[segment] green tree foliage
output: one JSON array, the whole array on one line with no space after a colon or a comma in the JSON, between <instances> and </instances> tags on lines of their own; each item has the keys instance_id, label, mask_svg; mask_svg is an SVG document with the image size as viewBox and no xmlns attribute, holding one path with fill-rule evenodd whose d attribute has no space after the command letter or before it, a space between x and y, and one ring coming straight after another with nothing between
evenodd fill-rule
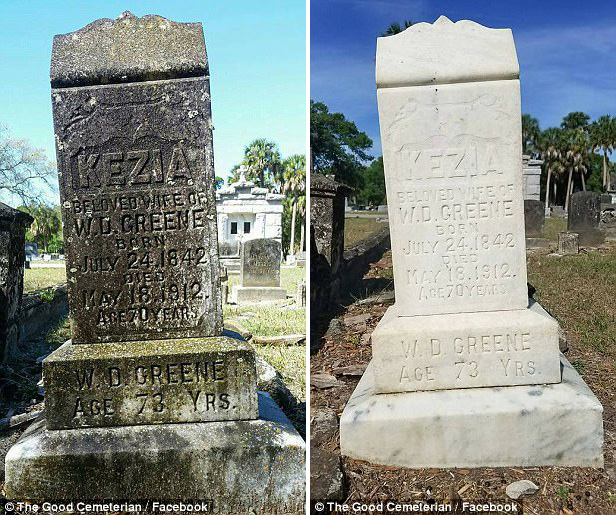
<instances>
[{"instance_id":1,"label":"green tree foliage","mask_svg":"<svg viewBox=\"0 0 616 515\"><path fill-rule=\"evenodd\" d=\"M543 161L543 169L546 178L544 187L545 195L545 208L548 209L550 205L550 197L557 184L557 180L565 170L565 166L562 153L563 143L563 130L559 128L549 128L538 135L536 143L536 149L538 154Z\"/></svg>"},{"instance_id":2,"label":"green tree foliage","mask_svg":"<svg viewBox=\"0 0 616 515\"><path fill-rule=\"evenodd\" d=\"M571 112L563 118L561 124L561 128L566 129L581 129L587 132L589 127L590 121L590 117L588 114L581 112Z\"/></svg>"},{"instance_id":3,"label":"green tree foliage","mask_svg":"<svg viewBox=\"0 0 616 515\"><path fill-rule=\"evenodd\" d=\"M411 20L406 20L403 22L403 26L396 22L392 23L384 32L380 34L381 37L385 37L397 34L408 28L414 24Z\"/></svg>"},{"instance_id":4,"label":"green tree foliage","mask_svg":"<svg viewBox=\"0 0 616 515\"><path fill-rule=\"evenodd\" d=\"M538 140L541 132L539 126L538 120L529 114L522 114L522 141L523 153L535 155L538 151L537 146Z\"/></svg>"},{"instance_id":5,"label":"green tree foliage","mask_svg":"<svg viewBox=\"0 0 616 515\"><path fill-rule=\"evenodd\" d=\"M616 144L616 119L608 115L603 115L590 125L590 143L594 152L602 152L602 177L601 186L607 190L611 190L611 175L608 164L609 158L609 154L612 153Z\"/></svg>"},{"instance_id":6,"label":"green tree foliage","mask_svg":"<svg viewBox=\"0 0 616 515\"><path fill-rule=\"evenodd\" d=\"M40 187L46 187L54 190L55 168L49 163L43 150L35 149L26 141L11 138L6 128L0 126L0 194L5 193L18 197L22 203L27 204L39 201Z\"/></svg>"},{"instance_id":7,"label":"green tree foliage","mask_svg":"<svg viewBox=\"0 0 616 515\"><path fill-rule=\"evenodd\" d=\"M244 153L244 158L242 162L248 169L247 179L256 180L260 187L273 189L275 188L280 189L282 169L280 152L276 143L262 138L255 140L246 147Z\"/></svg>"},{"instance_id":8,"label":"green tree foliage","mask_svg":"<svg viewBox=\"0 0 616 515\"><path fill-rule=\"evenodd\" d=\"M35 243L46 252L62 252L63 248L61 211L60 206L50 207L40 203L19 207L20 210L29 214L35 219L26 233L26 240Z\"/></svg>"},{"instance_id":9,"label":"green tree foliage","mask_svg":"<svg viewBox=\"0 0 616 515\"><path fill-rule=\"evenodd\" d=\"M377 205L386 204L386 196L383 157L381 156L373 161L365 170L363 187L358 192L357 199L360 204L371 205Z\"/></svg>"},{"instance_id":10,"label":"green tree foliage","mask_svg":"<svg viewBox=\"0 0 616 515\"><path fill-rule=\"evenodd\" d=\"M611 188L611 178L616 170L616 165L610 161L610 155L616 147L616 118L605 114L593 122L588 114L577 111L568 114L563 118L560 127L552 127L538 132L536 138L531 137L538 126L530 115L524 115L522 120L523 130L523 138L528 148L544 161L542 168L542 187L546 208L552 203L559 203L568 209L570 196L577 190L587 190L601 192Z\"/></svg>"},{"instance_id":11,"label":"green tree foliage","mask_svg":"<svg viewBox=\"0 0 616 515\"><path fill-rule=\"evenodd\" d=\"M224 179L221 177L216 176L214 182L214 184L215 190L219 190L224 184Z\"/></svg>"},{"instance_id":12,"label":"green tree foliage","mask_svg":"<svg viewBox=\"0 0 616 515\"><path fill-rule=\"evenodd\" d=\"M284 204L283 218L287 219L290 218L290 224L284 224L285 229L288 225L288 232L283 230L283 247L288 248L288 253L294 255L296 251L296 241L302 237L305 225L303 214L298 217L298 206L300 196L305 198L306 184L306 160L305 155L292 155L283 161L283 185L282 190L287 196L287 200ZM298 219L300 223L296 223Z\"/></svg>"},{"instance_id":13,"label":"green tree foliage","mask_svg":"<svg viewBox=\"0 0 616 515\"><path fill-rule=\"evenodd\" d=\"M372 145L372 140L363 132L359 131L355 123L346 119L342 113L331 113L325 104L311 100L310 107L310 140L313 170L317 173L328 174L333 174L337 180L353 187L361 186L363 178L364 162L372 159L368 152Z\"/></svg>"}]
</instances>

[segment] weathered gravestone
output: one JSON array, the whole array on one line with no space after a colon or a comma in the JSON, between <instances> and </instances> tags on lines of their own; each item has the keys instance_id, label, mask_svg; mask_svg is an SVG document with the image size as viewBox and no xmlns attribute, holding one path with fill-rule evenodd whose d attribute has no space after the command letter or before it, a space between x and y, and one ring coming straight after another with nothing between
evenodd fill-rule
<instances>
[{"instance_id":1,"label":"weathered gravestone","mask_svg":"<svg viewBox=\"0 0 616 515\"><path fill-rule=\"evenodd\" d=\"M346 197L351 193L350 188L333 180L330 176L312 173L310 177L310 213L311 277L311 316L316 316L328 310L330 306L338 301L342 280L341 276L344 268L344 242L345 208Z\"/></svg>"},{"instance_id":2,"label":"weathered gravestone","mask_svg":"<svg viewBox=\"0 0 616 515\"><path fill-rule=\"evenodd\" d=\"M545 208L543 203L539 200L524 200L524 210L525 232L526 238L541 238L543 235L543 230L545 222Z\"/></svg>"},{"instance_id":3,"label":"weathered gravestone","mask_svg":"<svg viewBox=\"0 0 616 515\"><path fill-rule=\"evenodd\" d=\"M558 245L557 252L562 255L575 254L579 254L579 234L572 232L560 232L558 238Z\"/></svg>"},{"instance_id":4,"label":"weathered gravestone","mask_svg":"<svg viewBox=\"0 0 616 515\"><path fill-rule=\"evenodd\" d=\"M43 361L47 417L10 450L6 459L6 495L31 499L213 499L215 511L275 511L283 507L295 512L302 507L304 442L272 400L257 394L254 350L244 342L223 335L217 238L208 65L201 23L174 23L159 16L136 17L127 12L116 20L101 19L76 32L54 37L51 79L73 338Z\"/></svg>"},{"instance_id":5,"label":"weathered gravestone","mask_svg":"<svg viewBox=\"0 0 616 515\"><path fill-rule=\"evenodd\" d=\"M598 245L604 242L604 234L599 229L601 209L600 206L600 194L593 192L583 191L574 193L571 197L568 213L567 230L579 234L579 241L580 245Z\"/></svg>"},{"instance_id":6,"label":"weathered gravestone","mask_svg":"<svg viewBox=\"0 0 616 515\"><path fill-rule=\"evenodd\" d=\"M340 438L342 454L382 464L412 467L454 467L526 465L602 465L602 407L572 367L559 354L558 324L536 302L528 302L521 170L521 127L519 71L511 30L488 29L468 20L454 23L442 16L435 24L420 23L395 36L377 39L377 92L389 212L396 301L372 333L373 359L345 408L341 420Z\"/></svg>"},{"instance_id":7,"label":"weathered gravestone","mask_svg":"<svg viewBox=\"0 0 616 515\"><path fill-rule=\"evenodd\" d=\"M539 200L532 200L524 199L524 219L526 242L527 248L536 248L549 246L549 240L543 237L543 233L545 221L545 207L543 202Z\"/></svg>"},{"instance_id":8,"label":"weathered gravestone","mask_svg":"<svg viewBox=\"0 0 616 515\"><path fill-rule=\"evenodd\" d=\"M22 300L25 256L25 232L34 220L31 216L8 206L0 202L0 365L12 354L19 339L19 316Z\"/></svg>"},{"instance_id":9,"label":"weathered gravestone","mask_svg":"<svg viewBox=\"0 0 616 515\"><path fill-rule=\"evenodd\" d=\"M274 239L254 239L243 242L240 257L240 285L233 288L233 294L238 304L245 304L286 299L286 290L280 286L281 243Z\"/></svg>"}]
</instances>

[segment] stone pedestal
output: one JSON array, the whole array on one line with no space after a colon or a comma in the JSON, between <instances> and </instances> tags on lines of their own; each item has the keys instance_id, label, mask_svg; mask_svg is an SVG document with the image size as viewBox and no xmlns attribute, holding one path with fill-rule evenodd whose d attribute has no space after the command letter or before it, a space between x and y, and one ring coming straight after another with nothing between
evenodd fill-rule
<instances>
[{"instance_id":1,"label":"stone pedestal","mask_svg":"<svg viewBox=\"0 0 616 515\"><path fill-rule=\"evenodd\" d=\"M545 383L556 383L560 381L558 323L537 303L532 301L530 308L523 310L450 314L426 316L399 316L399 310L396 305L390 307L371 335L373 353L374 385L375 393L387 393L458 388L468 388Z\"/></svg>"},{"instance_id":2,"label":"stone pedestal","mask_svg":"<svg viewBox=\"0 0 616 515\"><path fill-rule=\"evenodd\" d=\"M256 304L264 302L271 302L283 300L287 299L287 294L286 289L279 287L250 287L234 286L232 296L235 300L236 304L242 305L249 304Z\"/></svg>"},{"instance_id":3,"label":"stone pedestal","mask_svg":"<svg viewBox=\"0 0 616 515\"><path fill-rule=\"evenodd\" d=\"M558 238L558 254L564 255L571 254L575 254L575 255L579 253L579 234L572 232L560 232Z\"/></svg>"},{"instance_id":4,"label":"stone pedestal","mask_svg":"<svg viewBox=\"0 0 616 515\"><path fill-rule=\"evenodd\" d=\"M68 341L44 360L43 365L48 429L68 429L72 428L165 423L256 419L258 415L256 383L255 352L246 342L223 336L206 338L191 338L180 340L152 340L130 344L116 343L89 345L73 345Z\"/></svg>"},{"instance_id":5,"label":"stone pedestal","mask_svg":"<svg viewBox=\"0 0 616 515\"><path fill-rule=\"evenodd\" d=\"M245 421L152 425L106 428L87 428L55 431L45 429L43 421L37 423L28 430L6 456L6 496L12 499L46 500L53 499L150 499L171 500L208 499L214 501L214 512L249 513L303 513L305 492L305 443L292 425L268 394L259 393L259 420Z\"/></svg>"},{"instance_id":6,"label":"stone pedestal","mask_svg":"<svg viewBox=\"0 0 616 515\"><path fill-rule=\"evenodd\" d=\"M563 371L561 384L448 390L398 394L377 394L374 385L374 363L370 364L347 404L340 421L340 442L343 455L380 464L414 468L435 467L452 468L523 466L574 466L603 467L602 447L603 443L602 406L580 376L565 358L561 357Z\"/></svg>"}]
</instances>

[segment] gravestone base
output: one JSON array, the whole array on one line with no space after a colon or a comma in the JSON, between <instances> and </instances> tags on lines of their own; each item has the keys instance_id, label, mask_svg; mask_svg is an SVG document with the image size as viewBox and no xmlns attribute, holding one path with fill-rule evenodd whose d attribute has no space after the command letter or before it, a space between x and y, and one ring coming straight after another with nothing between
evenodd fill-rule
<instances>
[{"instance_id":1,"label":"gravestone base","mask_svg":"<svg viewBox=\"0 0 616 515\"><path fill-rule=\"evenodd\" d=\"M45 430L44 420L34 424L10 450L6 457L6 496L11 499L45 500L54 499L213 500L215 512L303 513L305 494L305 443L287 418L269 395L259 392L259 420L56 430Z\"/></svg>"},{"instance_id":2,"label":"gravestone base","mask_svg":"<svg viewBox=\"0 0 616 515\"><path fill-rule=\"evenodd\" d=\"M220 258L220 265L226 267L228 275L239 275L240 271L240 261L239 257L235 258Z\"/></svg>"},{"instance_id":3,"label":"gravestone base","mask_svg":"<svg viewBox=\"0 0 616 515\"><path fill-rule=\"evenodd\" d=\"M531 237L527 237L526 240L526 247L527 249L531 248L545 248L549 247L549 240L545 238Z\"/></svg>"},{"instance_id":4,"label":"gravestone base","mask_svg":"<svg viewBox=\"0 0 616 515\"><path fill-rule=\"evenodd\" d=\"M561 368L559 364L559 342L558 323L535 301L531 300L528 309L485 312L444 314L425 316L399 316L400 310L396 304L389 308L371 335L375 393L388 393L465 388L556 383L561 381Z\"/></svg>"},{"instance_id":5,"label":"gravestone base","mask_svg":"<svg viewBox=\"0 0 616 515\"><path fill-rule=\"evenodd\" d=\"M233 297L238 305L253 304L258 304L264 302L272 302L286 300L287 296L287 292L285 288L277 287L249 287L235 286L233 289Z\"/></svg>"},{"instance_id":6,"label":"gravestone base","mask_svg":"<svg viewBox=\"0 0 616 515\"><path fill-rule=\"evenodd\" d=\"M561 354L562 382L557 384L465 389L389 394L374 394L374 365L370 364L345 407L340 423L340 440L342 455L383 465L413 468L457 468L521 466L585 466L599 468L603 466L602 448L603 444L602 406L580 376Z\"/></svg>"},{"instance_id":7,"label":"gravestone base","mask_svg":"<svg viewBox=\"0 0 616 515\"><path fill-rule=\"evenodd\" d=\"M71 428L256 419L258 414L255 355L254 349L246 342L226 336L159 340L124 343L72 344L69 340L43 361L43 372L46 395L47 425L49 429L67 429Z\"/></svg>"}]
</instances>

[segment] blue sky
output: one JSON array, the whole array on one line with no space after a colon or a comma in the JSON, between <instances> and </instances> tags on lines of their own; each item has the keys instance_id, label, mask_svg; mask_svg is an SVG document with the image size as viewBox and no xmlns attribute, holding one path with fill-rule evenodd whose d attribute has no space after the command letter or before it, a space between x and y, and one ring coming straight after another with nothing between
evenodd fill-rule
<instances>
[{"instance_id":1,"label":"blue sky","mask_svg":"<svg viewBox=\"0 0 616 515\"><path fill-rule=\"evenodd\" d=\"M311 55L310 96L327 104L332 111L342 112L371 137L374 143L373 155L381 154L374 76L376 38L393 22L406 20L434 22L442 13L454 21L469 19L493 28L512 28L517 49L521 78L522 110L539 119L541 129L560 124L562 117L571 111L583 111L595 118L603 114L616 115L616 2L604 0L533 0L311 0Z\"/></svg>"},{"instance_id":2,"label":"blue sky","mask_svg":"<svg viewBox=\"0 0 616 515\"><path fill-rule=\"evenodd\" d=\"M23 2L1 0L0 14L0 124L9 128L13 137L27 139L35 146L45 150L50 159L55 160L49 81L49 67L53 35L75 31L97 18L115 18L127 9L137 15L158 14L175 21L199 22L203 24L210 67L216 175L226 176L230 168L242 159L244 146L254 139L264 137L277 142L283 157L296 153L305 154L306 122L306 56L305 2L296 0L230 1L209 0L139 1L47 1L39 0Z\"/></svg>"}]
</instances>

